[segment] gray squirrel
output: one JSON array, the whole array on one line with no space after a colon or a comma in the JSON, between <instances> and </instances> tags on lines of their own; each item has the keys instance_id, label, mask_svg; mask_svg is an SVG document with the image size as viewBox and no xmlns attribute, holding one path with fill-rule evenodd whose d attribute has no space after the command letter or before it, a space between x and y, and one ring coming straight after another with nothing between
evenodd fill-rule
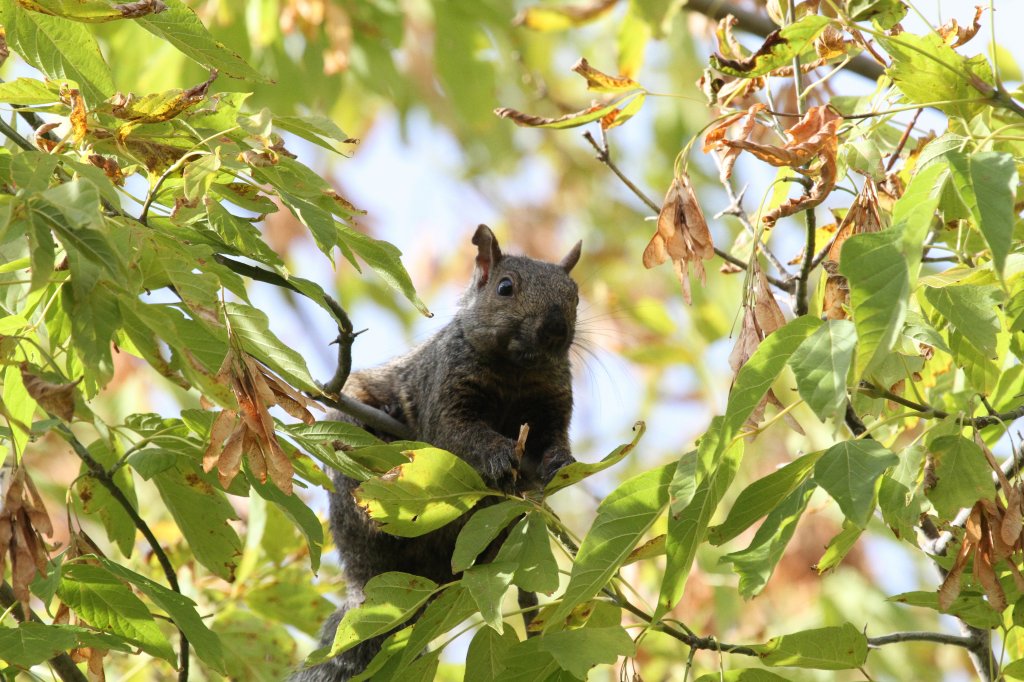
<instances>
[{"instance_id":1,"label":"gray squirrel","mask_svg":"<svg viewBox=\"0 0 1024 682\"><path fill-rule=\"evenodd\" d=\"M508 493L542 489L558 470L573 461L568 436L573 401L569 354L575 331L578 288L569 275L580 257L581 243L577 243L559 264L503 254L491 229L480 224L471 240L477 250L474 278L451 322L419 347L383 365L351 374L342 390L346 395L386 412L412 429L415 438L459 455L479 472L488 485ZM343 563L348 602L323 625L322 644L329 647L344 612L362 602L362 588L372 577L392 570L424 576L440 584L454 580L450 559L464 518L418 538L401 538L381 532L355 502L353 492L360 482L335 472L335 493L330 496L330 523ZM320 665L297 672L291 682L340 682L362 672L380 649L384 635L365 642ZM521 461L515 452L521 425L530 425ZM536 604L536 595L520 593L521 605ZM337 413L334 418L352 420Z\"/></svg>"}]
</instances>

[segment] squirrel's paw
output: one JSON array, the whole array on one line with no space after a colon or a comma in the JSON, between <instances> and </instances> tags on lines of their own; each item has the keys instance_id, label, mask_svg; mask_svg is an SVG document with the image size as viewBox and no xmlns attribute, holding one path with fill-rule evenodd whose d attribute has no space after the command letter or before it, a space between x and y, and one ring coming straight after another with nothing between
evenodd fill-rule
<instances>
[{"instance_id":1,"label":"squirrel's paw","mask_svg":"<svg viewBox=\"0 0 1024 682\"><path fill-rule=\"evenodd\" d=\"M511 493L515 492L518 472L516 467L513 452L506 453L498 453L487 459L483 472L485 480L491 487L506 493Z\"/></svg>"},{"instance_id":2,"label":"squirrel's paw","mask_svg":"<svg viewBox=\"0 0 1024 682\"><path fill-rule=\"evenodd\" d=\"M538 473L541 479L542 483L546 486L560 469L567 465L576 461L568 448L562 447L552 447L545 452L542 459Z\"/></svg>"}]
</instances>

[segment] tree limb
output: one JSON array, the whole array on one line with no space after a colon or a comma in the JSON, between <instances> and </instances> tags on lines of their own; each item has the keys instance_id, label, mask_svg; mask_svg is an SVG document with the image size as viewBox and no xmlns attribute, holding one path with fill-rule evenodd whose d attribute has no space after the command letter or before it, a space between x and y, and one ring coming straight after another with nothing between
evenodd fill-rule
<instances>
[{"instance_id":1,"label":"tree limb","mask_svg":"<svg viewBox=\"0 0 1024 682\"><path fill-rule=\"evenodd\" d=\"M60 679L66 682L87 682L87 678L79 669L67 653L62 652L49 659L49 663ZM5 610L18 603L12 588L6 581L1 581L0 586L0 605ZM25 622L26 618L21 608L16 608L11 610L15 618L20 622ZM43 622L34 612L29 611L28 620L39 623Z\"/></svg>"},{"instance_id":2,"label":"tree limb","mask_svg":"<svg viewBox=\"0 0 1024 682\"><path fill-rule=\"evenodd\" d=\"M809 311L808 288L808 281L813 268L814 254L814 247L816 232L816 219L814 208L805 209L806 241L802 266L796 281L795 304L795 315L800 316L806 315Z\"/></svg>"},{"instance_id":3,"label":"tree limb","mask_svg":"<svg viewBox=\"0 0 1024 682\"><path fill-rule=\"evenodd\" d=\"M860 391L886 399L914 410L919 413L920 417L926 419L943 419L950 418L951 414L940 409L919 403L867 382L861 382ZM992 414L976 417L965 417L959 420L963 424L979 429L1010 422L1024 416L1024 404L1016 409L1003 413Z\"/></svg>"},{"instance_id":4,"label":"tree limb","mask_svg":"<svg viewBox=\"0 0 1024 682\"><path fill-rule=\"evenodd\" d=\"M89 470L89 474L105 487L114 499L124 510L146 539L163 570L169 586L174 592L181 594L176 572L167 555L152 531L110 475L66 425L60 423L53 429L69 443L76 454L83 462ZM189 677L189 646L186 634L178 627L180 642L178 677L179 682L187 682Z\"/></svg>"},{"instance_id":5,"label":"tree limb","mask_svg":"<svg viewBox=\"0 0 1024 682\"><path fill-rule=\"evenodd\" d=\"M753 12L739 7L734 3L723 2L719 0L687 0L683 8L705 15L712 20L718 20L731 13L737 20L739 29L755 34L763 38L779 28L771 20L762 14ZM885 73L882 66L864 53L851 60L846 68L852 72L875 81Z\"/></svg>"}]
</instances>

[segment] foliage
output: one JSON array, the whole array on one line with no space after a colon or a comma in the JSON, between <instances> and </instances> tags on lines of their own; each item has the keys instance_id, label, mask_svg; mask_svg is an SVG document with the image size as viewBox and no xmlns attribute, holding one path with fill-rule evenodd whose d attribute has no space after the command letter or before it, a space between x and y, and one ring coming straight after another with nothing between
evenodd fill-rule
<instances>
[{"instance_id":1,"label":"foliage","mask_svg":"<svg viewBox=\"0 0 1024 682\"><path fill-rule=\"evenodd\" d=\"M13 112L0 131L0 338L4 464L0 474L0 557L4 562L2 657L6 677L49 664L63 680L140 670L155 678L281 679L300 659L295 640L315 635L343 588L330 561L321 564L325 526L299 490L332 487L321 466L364 480L356 496L385 532L411 537L435 530L495 496L463 525L452 561L460 579L442 586L406 573L378 575L313 662L385 633L386 643L366 674L376 679L582 679L623 659L645 677L747 680L889 679L967 649L982 680L1023 670L1024 490L1009 427L1024 411L1024 228L1020 219L1023 108L1005 84L1015 68L1001 48L968 56L981 22L903 28L907 5L897 0L799 3L791 15L768 3L779 27L750 50L737 41L730 18L710 27L718 50L687 42L678 4L640 0L526 8L515 23L504 3L285 2L279 3L83 2L5 0L0 7L13 77L0 84L0 102ZM605 306L636 297L637 268L671 261L682 296L657 269L642 275L647 296L630 312L621 351L646 370L650 402L687 363L709 385L693 392L715 418L697 434L675 431L659 408L602 461L567 466L542 494L513 498L492 490L457 456L421 443L382 443L359 428L323 419L319 404L335 400L252 294L258 282L309 302L340 329L342 369L355 333L346 313L322 284L292 273L314 266L272 246L274 220L296 224L337 272L340 292L426 313L397 247L356 224L363 213L312 165L318 153L343 156L355 141L319 110L367 130L384 106L407 116L424 109L463 144L467 169L487 177L509 171L526 148L564 152L566 129L582 126L608 173L597 174L579 149L557 154L558 193L580 197L577 218L598 226L586 238L606 288L584 281L584 295ZM886 554L944 573L899 595L867 569L869 552L886 542ZM136 371L175 397L178 410L138 410L124 378ZM672 64L708 64L699 84L708 102L694 106L692 84L643 57L646 49L674 49ZM741 170L775 177L751 216L732 183ZM731 318L740 321L727 378L706 371L714 342L728 335ZM646 125L651 147L641 179L624 172L611 142L629 155ZM509 595L513 587L544 594L527 638ZM613 76L580 58L569 80L553 66L567 46L619 72ZM462 633L472 633L463 668L442 661ZM586 519L572 509L589 489L602 491ZM797 611L803 590L827 596L820 609ZM729 199L724 221L708 223L712 196ZM943 633L939 613L959 618L969 635ZM661 207L638 188L646 182L669 190ZM77 463L65 480L45 465L63 457ZM568 105L583 85L599 96L590 106ZM832 82L849 77L858 94L834 95ZM479 557L507 529L493 562ZM926 117L945 127L939 135L920 132ZM632 422L645 406L619 402ZM657 212L655 235L639 218ZM729 385L723 411L713 393ZM631 196L607 189L621 179ZM774 252L797 251L787 265ZM722 257L722 273L704 266Z\"/></svg>"}]
</instances>

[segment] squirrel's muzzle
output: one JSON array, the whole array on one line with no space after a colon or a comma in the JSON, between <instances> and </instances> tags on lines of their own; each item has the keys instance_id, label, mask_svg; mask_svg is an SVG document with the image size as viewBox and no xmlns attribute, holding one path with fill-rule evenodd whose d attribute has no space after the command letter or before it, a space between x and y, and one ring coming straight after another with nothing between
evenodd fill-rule
<instances>
[{"instance_id":1,"label":"squirrel's muzzle","mask_svg":"<svg viewBox=\"0 0 1024 682\"><path fill-rule=\"evenodd\" d=\"M563 311L558 306L552 306L548 310L538 330L538 343L550 351L558 351L567 348L571 340L572 332L569 324Z\"/></svg>"}]
</instances>

